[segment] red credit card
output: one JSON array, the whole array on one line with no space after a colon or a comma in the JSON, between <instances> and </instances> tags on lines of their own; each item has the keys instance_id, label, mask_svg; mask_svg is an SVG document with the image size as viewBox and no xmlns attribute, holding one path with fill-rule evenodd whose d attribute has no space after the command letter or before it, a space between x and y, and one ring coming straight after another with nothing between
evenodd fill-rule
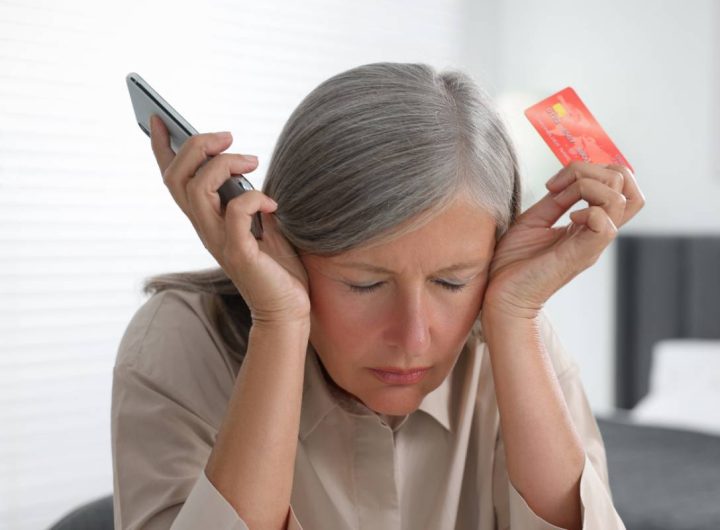
<instances>
[{"instance_id":1,"label":"red credit card","mask_svg":"<svg viewBox=\"0 0 720 530\"><path fill-rule=\"evenodd\" d=\"M625 166L634 172L633 169L571 87L568 87L525 110L526 116L564 166L575 160L601 164L615 164Z\"/></svg>"}]
</instances>

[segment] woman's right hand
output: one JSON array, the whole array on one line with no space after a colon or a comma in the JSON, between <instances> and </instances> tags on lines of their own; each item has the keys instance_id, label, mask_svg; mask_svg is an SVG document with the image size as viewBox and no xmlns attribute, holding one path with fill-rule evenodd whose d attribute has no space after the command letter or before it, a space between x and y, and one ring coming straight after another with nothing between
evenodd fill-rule
<instances>
[{"instance_id":1,"label":"woman's right hand","mask_svg":"<svg viewBox=\"0 0 720 530\"><path fill-rule=\"evenodd\" d=\"M310 307L307 274L294 249L279 231L274 213L278 205L261 191L248 191L229 201L223 217L217 190L232 174L247 173L257 168L257 157L222 152L232 144L231 133L208 133L193 136L184 143L177 154L172 150L167 129L160 119L153 115L151 119L151 141L154 154L166 185L175 201L191 222L204 245L232 281L251 310L253 324L273 324L287 322L309 322ZM256 240L250 230L253 216L261 211L263 230L262 240Z\"/></svg>"}]
</instances>

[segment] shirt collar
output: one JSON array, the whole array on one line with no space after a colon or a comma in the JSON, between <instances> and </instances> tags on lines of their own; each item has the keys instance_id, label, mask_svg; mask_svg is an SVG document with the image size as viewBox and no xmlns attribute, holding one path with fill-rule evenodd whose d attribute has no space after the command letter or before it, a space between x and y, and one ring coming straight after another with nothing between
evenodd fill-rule
<instances>
[{"instance_id":1,"label":"shirt collar","mask_svg":"<svg viewBox=\"0 0 720 530\"><path fill-rule=\"evenodd\" d=\"M454 367L451 374L443 380L440 386L425 396L418 409L432 417L434 419L448 431L451 431L450 418L450 395L452 382L454 378Z\"/></svg>"},{"instance_id":2,"label":"shirt collar","mask_svg":"<svg viewBox=\"0 0 720 530\"><path fill-rule=\"evenodd\" d=\"M371 410L355 400L341 395L337 389L331 387L323 374L319 359L313 347L309 343L306 356L299 436L301 440L305 439L334 408L339 407L351 414L364 415L375 414ZM452 431L451 422L451 396L453 383L461 374L456 373L461 362L456 362L450 375L434 390L425 396L418 409L432 418L448 431ZM464 355L468 347L467 342L458 359Z\"/></svg>"},{"instance_id":3,"label":"shirt collar","mask_svg":"<svg viewBox=\"0 0 720 530\"><path fill-rule=\"evenodd\" d=\"M453 414L453 408L458 409L459 402L472 397L458 394L466 392L468 387L466 380L470 373L480 370L477 367L482 360L482 356L471 355L475 349L475 354L480 353L478 347L483 341L479 323L474 326L472 331L465 343L450 373L438 388L426 395L420 405L418 410L422 411L432 417L449 432L453 432L453 425L456 421Z\"/></svg>"},{"instance_id":4,"label":"shirt collar","mask_svg":"<svg viewBox=\"0 0 720 530\"><path fill-rule=\"evenodd\" d=\"M311 344L308 344L305 365L300 424L299 434L301 441L310 435L317 426L338 404L332 395L329 386L325 380L315 351Z\"/></svg>"}]
</instances>

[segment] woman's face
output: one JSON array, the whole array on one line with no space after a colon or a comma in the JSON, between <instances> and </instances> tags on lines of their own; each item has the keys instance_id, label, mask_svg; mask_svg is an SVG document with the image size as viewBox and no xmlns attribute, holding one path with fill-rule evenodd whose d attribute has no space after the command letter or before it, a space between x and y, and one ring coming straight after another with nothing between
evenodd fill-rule
<instances>
[{"instance_id":1,"label":"woman's face","mask_svg":"<svg viewBox=\"0 0 720 530\"><path fill-rule=\"evenodd\" d=\"M451 371L468 336L481 307L495 243L495 222L492 216L475 206L458 199L452 206L420 228L384 244L368 248L357 248L333 257L303 255L301 259L308 273L312 316L310 340L328 373L336 384L377 413L396 416L408 414L417 409L425 396L439 386ZM385 373L394 370L408 371L418 368L428 369L419 377L411 375L404 378Z\"/></svg>"}]
</instances>

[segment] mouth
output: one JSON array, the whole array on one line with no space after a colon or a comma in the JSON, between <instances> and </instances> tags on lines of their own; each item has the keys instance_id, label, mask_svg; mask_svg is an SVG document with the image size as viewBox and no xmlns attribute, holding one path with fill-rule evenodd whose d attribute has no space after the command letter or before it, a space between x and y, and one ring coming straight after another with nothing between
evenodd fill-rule
<instances>
[{"instance_id":1,"label":"mouth","mask_svg":"<svg viewBox=\"0 0 720 530\"><path fill-rule=\"evenodd\" d=\"M376 369L370 368L369 370L381 381L388 384L403 385L413 384L422 380L430 368L429 367L406 370L390 367L384 367L380 369Z\"/></svg>"}]
</instances>

